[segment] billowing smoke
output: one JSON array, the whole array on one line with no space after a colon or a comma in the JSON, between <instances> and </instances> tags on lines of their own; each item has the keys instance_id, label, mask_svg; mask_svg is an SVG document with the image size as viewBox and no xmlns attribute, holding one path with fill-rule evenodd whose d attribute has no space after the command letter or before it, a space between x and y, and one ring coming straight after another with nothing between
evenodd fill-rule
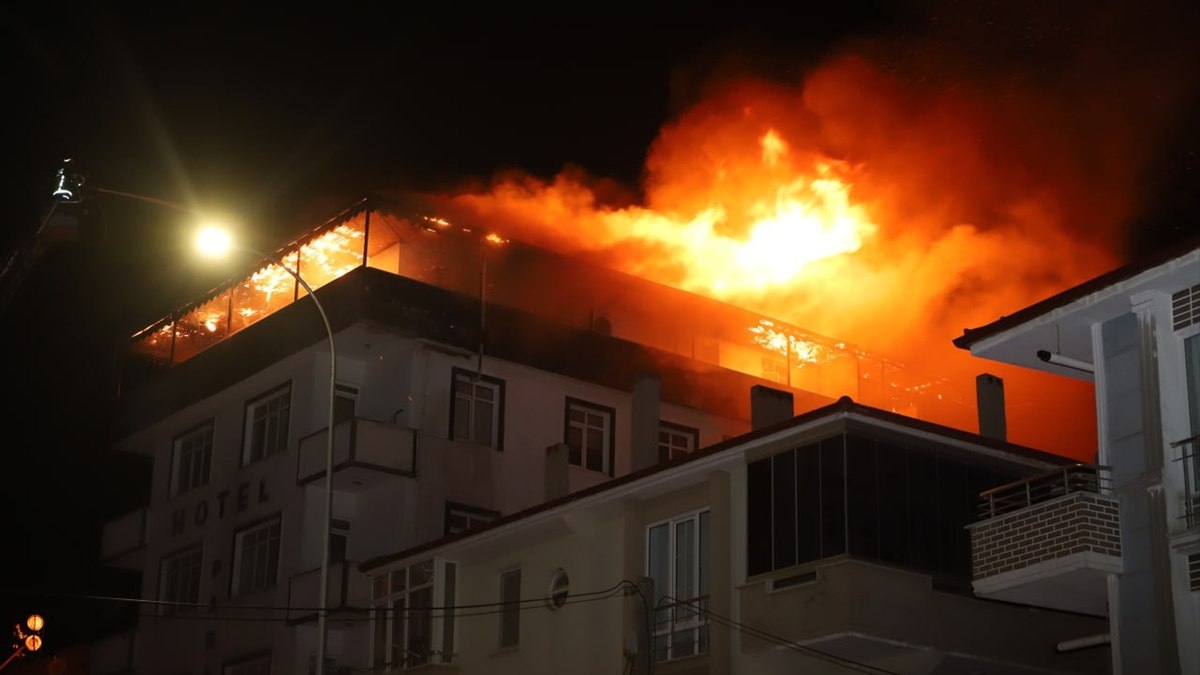
<instances>
[{"instance_id":1,"label":"billowing smoke","mask_svg":"<svg viewBox=\"0 0 1200 675\"><path fill-rule=\"evenodd\" d=\"M798 81L771 80L724 68L695 92L696 99L664 127L648 152L641 189L623 188L573 167L548 180L521 174L498 175L488 187L437 197L441 212L491 227L518 239L598 260L617 269L767 314L897 360L960 398L970 399L974 374L988 370L1005 378L1008 388L1011 439L1087 459L1095 452L1091 389L1079 383L1034 375L971 358L950 344L965 328L982 325L1121 264L1128 234L1124 229L1139 208L1138 181L1171 120L1171 106L1188 93L1176 70L1169 74L1150 67L1171 54L1135 52L1129 42L1142 37L1117 13L1098 13L1077 23L1077 34L1068 34L1054 21L1016 26L1027 35L1009 44L963 16L943 18L949 32L965 28L974 52L942 43L937 29L917 40L855 43L806 71ZM973 413L939 421L974 430ZM987 59L1006 49L1013 50L1011 66Z\"/></svg>"}]
</instances>

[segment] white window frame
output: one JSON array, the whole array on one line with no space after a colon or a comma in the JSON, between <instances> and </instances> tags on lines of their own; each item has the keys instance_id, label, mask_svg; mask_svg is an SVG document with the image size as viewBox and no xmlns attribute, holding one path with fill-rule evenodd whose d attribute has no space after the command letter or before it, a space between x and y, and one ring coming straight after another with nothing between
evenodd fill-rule
<instances>
[{"instance_id":1,"label":"white window frame","mask_svg":"<svg viewBox=\"0 0 1200 675\"><path fill-rule=\"evenodd\" d=\"M651 657L656 662L667 661L707 653L710 639L707 612L709 601L706 572L711 573L711 564L708 560L708 541L702 541L702 521L707 521L711 540L711 511L704 508L652 523L646 526L644 570L653 579L651 535L657 527L665 527L667 534L668 567L666 588L660 588L659 580L655 579L655 606ZM690 561L685 560L697 587L693 589L679 587L680 581L677 577L681 551L677 539L680 524L692 523L693 533L690 550L684 553L690 556ZM693 649L680 654L675 643L676 636L685 636Z\"/></svg>"},{"instance_id":2,"label":"white window frame","mask_svg":"<svg viewBox=\"0 0 1200 675\"><path fill-rule=\"evenodd\" d=\"M411 560L374 576L372 582L373 594L371 618L371 666L373 670L405 670L425 667L431 664L451 664L455 656L453 649L455 641L455 614L453 610L457 568L457 563L435 558L418 560ZM411 652L408 648L413 637L410 632L419 613L412 611L411 596L429 590L429 609L419 617L429 641L427 653ZM430 571L426 580L424 570L426 566ZM409 583L416 578L418 584ZM399 638L400 646L394 644Z\"/></svg>"},{"instance_id":3,"label":"white window frame","mask_svg":"<svg viewBox=\"0 0 1200 675\"><path fill-rule=\"evenodd\" d=\"M522 576L520 567L516 567L501 572L499 576L499 591L498 595L499 603L497 640L499 649L512 649L520 646L521 610L521 594ZM511 637L507 634L511 625Z\"/></svg>"},{"instance_id":4,"label":"white window frame","mask_svg":"<svg viewBox=\"0 0 1200 675\"><path fill-rule=\"evenodd\" d=\"M234 551L230 585L230 595L235 597L268 589L277 584L282 536L282 517L278 514L239 530L234 536ZM257 572L251 572L249 588L243 584L243 568L248 565L257 567L262 555L267 556L264 566L265 576L260 580ZM248 557L249 551L253 551L253 557ZM248 546L254 547L248 550Z\"/></svg>"},{"instance_id":5,"label":"white window frame","mask_svg":"<svg viewBox=\"0 0 1200 675\"><path fill-rule=\"evenodd\" d=\"M200 589L203 577L203 545L199 544L163 557L160 565L159 588L158 600L167 603L186 603L181 605L162 605L162 613L168 615L191 610L188 604L194 605L200 602Z\"/></svg>"},{"instance_id":6,"label":"white window frame","mask_svg":"<svg viewBox=\"0 0 1200 675\"><path fill-rule=\"evenodd\" d=\"M499 513L495 511L447 501L445 505L445 520L444 535L458 534L495 520L499 517ZM461 527L452 526L453 517L462 518L465 524Z\"/></svg>"},{"instance_id":7,"label":"white window frame","mask_svg":"<svg viewBox=\"0 0 1200 675\"><path fill-rule=\"evenodd\" d=\"M208 484L210 477L214 430L214 422L210 420L177 436L173 441L170 484L170 494L179 495Z\"/></svg>"},{"instance_id":8,"label":"white window frame","mask_svg":"<svg viewBox=\"0 0 1200 675\"><path fill-rule=\"evenodd\" d=\"M687 455L695 452L698 446L699 429L661 420L660 419L658 433L658 458L659 462L671 461L681 455Z\"/></svg>"},{"instance_id":9,"label":"white window frame","mask_svg":"<svg viewBox=\"0 0 1200 675\"><path fill-rule=\"evenodd\" d=\"M499 450L503 450L503 419L505 384L503 380L459 368L453 368L451 387L450 438L457 440L475 443ZM490 432L478 428L477 408L482 405L491 405ZM491 401L485 399L484 392L490 393Z\"/></svg>"},{"instance_id":10,"label":"white window frame","mask_svg":"<svg viewBox=\"0 0 1200 675\"><path fill-rule=\"evenodd\" d=\"M570 397L567 397L564 424L564 441L568 446L568 463L588 470L601 472L609 476L613 476L614 434L616 414L613 408ZM588 459L593 449L588 442L589 436L588 431L594 429L600 432L599 446L598 450L601 458L599 467L591 466ZM572 447L571 438L573 429L578 431L581 443L578 448ZM582 413L582 419L573 419L572 414L576 412ZM602 424L594 424L598 419Z\"/></svg>"},{"instance_id":11,"label":"white window frame","mask_svg":"<svg viewBox=\"0 0 1200 675\"><path fill-rule=\"evenodd\" d=\"M246 403L245 422L245 431L242 456L242 466L248 465L286 450L289 436L291 397L291 385L289 383L272 390Z\"/></svg>"}]
</instances>

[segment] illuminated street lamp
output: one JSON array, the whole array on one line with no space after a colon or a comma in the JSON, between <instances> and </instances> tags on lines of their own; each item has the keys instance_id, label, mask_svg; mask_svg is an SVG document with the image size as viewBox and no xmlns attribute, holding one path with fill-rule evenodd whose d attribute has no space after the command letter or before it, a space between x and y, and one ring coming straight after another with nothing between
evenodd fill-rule
<instances>
[{"instance_id":1,"label":"illuminated street lamp","mask_svg":"<svg viewBox=\"0 0 1200 675\"><path fill-rule=\"evenodd\" d=\"M323 307L314 291L298 272L291 269L281 260L235 243L227 230L216 226L208 226L199 230L196 237L197 248L204 254L210 257L224 256L232 249L238 249L271 261L291 275L307 293L316 307L326 330L330 352L328 423L326 433L325 482L325 502L320 571L318 613L318 629L317 674L324 673L327 638L327 604L329 585L330 538L332 520L332 508L334 437L336 385L336 351L333 330Z\"/></svg>"}]
</instances>

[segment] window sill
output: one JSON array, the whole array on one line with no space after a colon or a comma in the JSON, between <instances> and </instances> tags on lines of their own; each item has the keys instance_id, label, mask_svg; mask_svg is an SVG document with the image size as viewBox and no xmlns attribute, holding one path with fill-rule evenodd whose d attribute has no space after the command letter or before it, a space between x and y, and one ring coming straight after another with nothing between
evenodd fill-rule
<instances>
[{"instance_id":1,"label":"window sill","mask_svg":"<svg viewBox=\"0 0 1200 675\"><path fill-rule=\"evenodd\" d=\"M519 651L521 645L516 645L512 646L499 648L493 651L488 654L489 658L501 656L513 653Z\"/></svg>"}]
</instances>

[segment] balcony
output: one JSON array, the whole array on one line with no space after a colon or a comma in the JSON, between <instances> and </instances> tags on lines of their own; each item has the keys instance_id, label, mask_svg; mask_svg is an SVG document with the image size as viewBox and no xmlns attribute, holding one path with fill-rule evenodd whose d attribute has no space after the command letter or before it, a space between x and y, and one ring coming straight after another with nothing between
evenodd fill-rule
<instances>
[{"instance_id":1,"label":"balcony","mask_svg":"<svg viewBox=\"0 0 1200 675\"><path fill-rule=\"evenodd\" d=\"M1200 434L1171 443L1170 447L1179 454L1173 461L1179 462L1182 473L1183 495L1182 493L1181 516L1188 530L1200 528Z\"/></svg>"},{"instance_id":2,"label":"balcony","mask_svg":"<svg viewBox=\"0 0 1200 675\"><path fill-rule=\"evenodd\" d=\"M148 510L142 508L105 523L102 532L100 546L100 557L105 564L121 569L141 571L146 540Z\"/></svg>"},{"instance_id":3,"label":"balcony","mask_svg":"<svg viewBox=\"0 0 1200 675\"><path fill-rule=\"evenodd\" d=\"M339 423L334 428L333 464L334 468L334 490L348 492L359 492L404 477L415 476L416 444L416 433L410 429L360 418L353 418ZM324 477L326 460L327 430L323 429L300 440L298 457L297 484L305 484Z\"/></svg>"},{"instance_id":4,"label":"balcony","mask_svg":"<svg viewBox=\"0 0 1200 675\"><path fill-rule=\"evenodd\" d=\"M357 562L339 562L329 565L329 586L327 598L328 619L332 621L344 619L360 619L369 611L371 599L371 578L357 570ZM298 624L316 620L320 581L320 569L316 568L290 577L288 581L288 624Z\"/></svg>"},{"instance_id":5,"label":"balcony","mask_svg":"<svg viewBox=\"0 0 1200 675\"><path fill-rule=\"evenodd\" d=\"M1076 463L980 493L980 521L968 526L971 538L973 587L979 597L1102 616L1107 615L1107 575L1123 572L1118 501L1109 494L1107 468Z\"/></svg>"}]
</instances>

